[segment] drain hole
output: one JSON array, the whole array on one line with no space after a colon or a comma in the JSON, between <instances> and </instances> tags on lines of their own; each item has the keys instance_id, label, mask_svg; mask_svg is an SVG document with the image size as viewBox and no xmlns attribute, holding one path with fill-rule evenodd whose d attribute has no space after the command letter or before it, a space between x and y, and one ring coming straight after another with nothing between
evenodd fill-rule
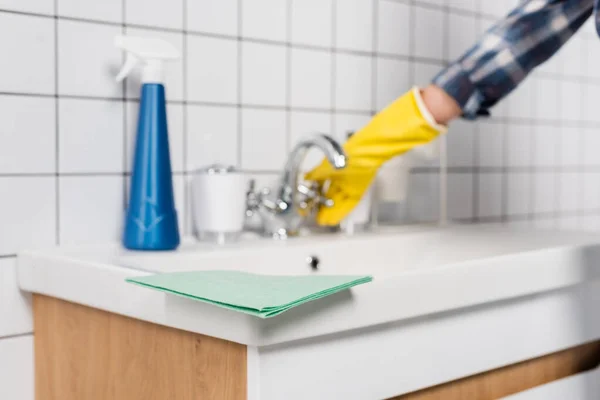
<instances>
[{"instance_id":1,"label":"drain hole","mask_svg":"<svg viewBox=\"0 0 600 400\"><path fill-rule=\"evenodd\" d=\"M306 261L309 267L314 270L318 270L320 263L320 261L318 257L316 256L311 256L307 257Z\"/></svg>"}]
</instances>

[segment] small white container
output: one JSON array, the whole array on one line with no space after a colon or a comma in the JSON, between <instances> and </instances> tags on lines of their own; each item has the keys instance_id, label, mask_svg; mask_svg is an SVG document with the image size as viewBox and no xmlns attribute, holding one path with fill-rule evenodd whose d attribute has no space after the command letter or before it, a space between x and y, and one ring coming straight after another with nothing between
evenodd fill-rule
<instances>
[{"instance_id":1,"label":"small white container","mask_svg":"<svg viewBox=\"0 0 600 400\"><path fill-rule=\"evenodd\" d=\"M191 208L193 213L194 229L196 236L201 240L209 240L221 243L231 240L235 240L243 230L246 212L246 195L248 188L248 180L245 174L230 166L212 165L194 172L191 183L192 193L192 204Z\"/></svg>"}]
</instances>

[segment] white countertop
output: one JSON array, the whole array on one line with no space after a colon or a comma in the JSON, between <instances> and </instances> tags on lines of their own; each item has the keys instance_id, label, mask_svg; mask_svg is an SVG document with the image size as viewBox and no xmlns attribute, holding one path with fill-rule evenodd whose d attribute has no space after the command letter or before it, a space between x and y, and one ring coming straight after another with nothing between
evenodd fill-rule
<instances>
[{"instance_id":1,"label":"white countertop","mask_svg":"<svg viewBox=\"0 0 600 400\"><path fill-rule=\"evenodd\" d=\"M533 231L495 226L473 225L441 227L403 227L380 233L346 237L333 235L280 241L256 239L226 246L189 243L174 252L160 253L125 252L117 243L97 246L60 248L21 252L18 256L19 285L23 290L55 297L138 319L260 347L357 329L549 291L600 278L600 264L591 261L600 257L600 235L572 232ZM156 272L218 268L233 269L272 274L371 274L375 278L372 282L296 308L274 318L264 320L248 315L126 283L124 278ZM305 258L316 254L323 262L317 273L306 266Z\"/></svg>"}]
</instances>

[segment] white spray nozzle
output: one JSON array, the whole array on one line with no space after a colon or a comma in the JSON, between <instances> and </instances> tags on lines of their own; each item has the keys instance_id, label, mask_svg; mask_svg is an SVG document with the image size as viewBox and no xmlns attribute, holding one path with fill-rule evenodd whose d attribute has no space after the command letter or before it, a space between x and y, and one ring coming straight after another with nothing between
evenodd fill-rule
<instances>
[{"instance_id":1,"label":"white spray nozzle","mask_svg":"<svg viewBox=\"0 0 600 400\"><path fill-rule=\"evenodd\" d=\"M155 38L128 36L117 36L115 39L115 46L127 52L126 60L116 77L116 81L121 81L130 74L133 69L140 63L143 67L142 82L149 82L162 83L162 61L178 59L180 55L179 51L171 44L164 40Z\"/></svg>"},{"instance_id":2,"label":"white spray nozzle","mask_svg":"<svg viewBox=\"0 0 600 400\"><path fill-rule=\"evenodd\" d=\"M131 54L127 54L125 62L121 68L115 79L116 79L117 82L120 82L128 76L131 72L137 65L139 61L136 57Z\"/></svg>"}]
</instances>

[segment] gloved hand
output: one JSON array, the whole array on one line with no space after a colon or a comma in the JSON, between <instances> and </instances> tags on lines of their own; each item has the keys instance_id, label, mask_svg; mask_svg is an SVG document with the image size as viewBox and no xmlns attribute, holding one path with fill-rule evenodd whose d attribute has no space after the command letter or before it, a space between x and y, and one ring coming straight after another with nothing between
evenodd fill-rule
<instances>
[{"instance_id":1,"label":"gloved hand","mask_svg":"<svg viewBox=\"0 0 600 400\"><path fill-rule=\"evenodd\" d=\"M333 207L328 208L322 207L317 214L317 224L331 226L339 224L356 206L375 178L378 170L386 161L409 151L415 147L430 142L446 130L445 126L437 124L423 103L418 87L413 89L396 100L379 113L363 128L352 136L343 146L348 158L346 168L339 170L334 169L326 159L305 176L306 180L318 182L321 186L328 181L328 188L325 195L334 201Z\"/></svg>"}]
</instances>

